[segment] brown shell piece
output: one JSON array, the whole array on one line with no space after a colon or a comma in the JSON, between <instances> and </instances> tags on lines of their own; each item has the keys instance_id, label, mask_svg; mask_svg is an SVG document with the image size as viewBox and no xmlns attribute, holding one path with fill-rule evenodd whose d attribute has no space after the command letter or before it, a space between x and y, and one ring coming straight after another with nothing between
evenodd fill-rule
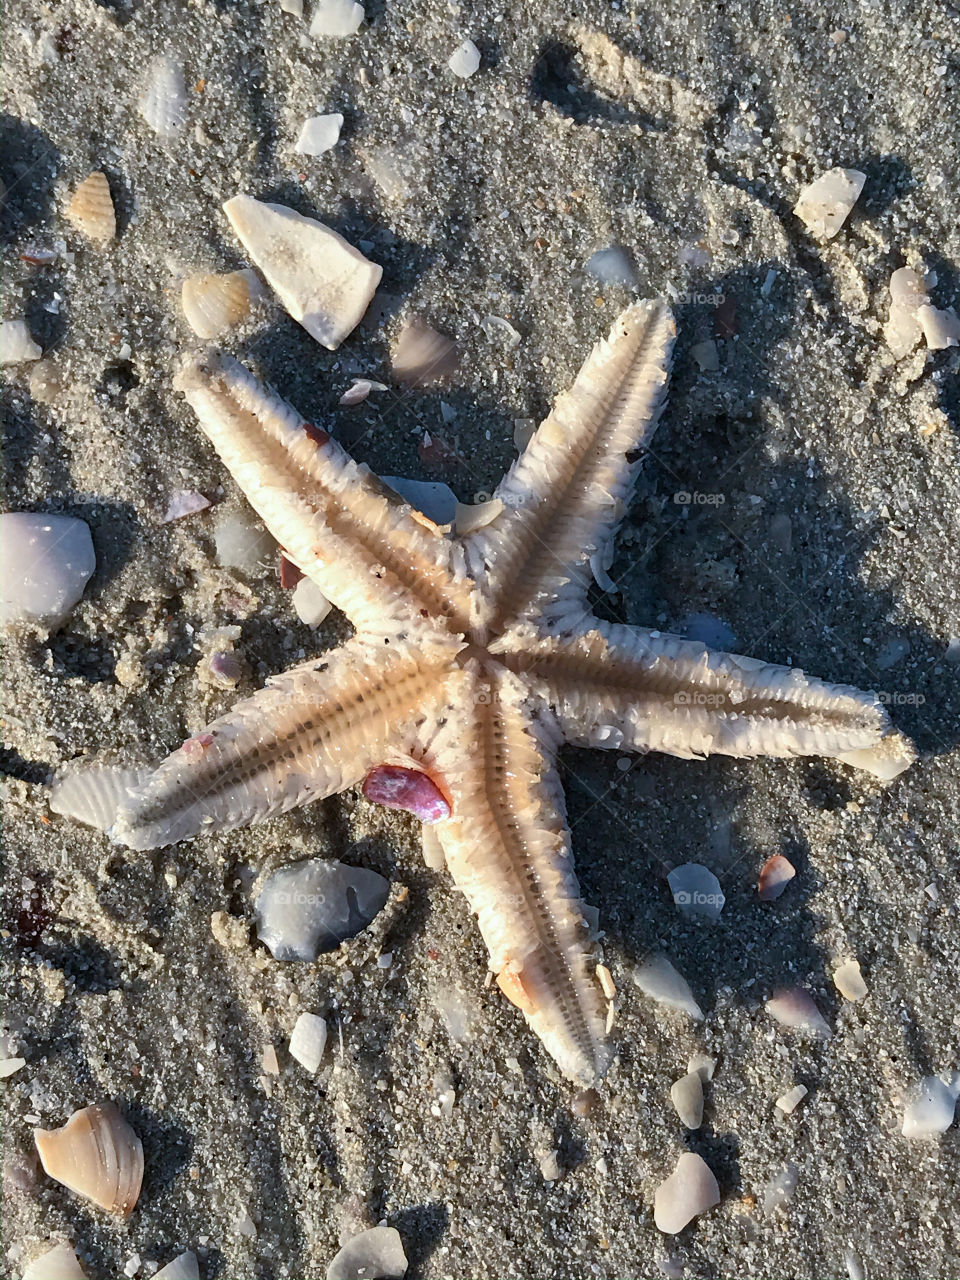
<instances>
[{"instance_id":1,"label":"brown shell piece","mask_svg":"<svg viewBox=\"0 0 960 1280\"><path fill-rule=\"evenodd\" d=\"M34 1138L44 1171L52 1178L111 1213L127 1216L135 1206L140 1192L143 1172L143 1148L139 1138L112 1102L88 1106L74 1113L63 1127L52 1130L34 1129Z\"/></svg>"},{"instance_id":2,"label":"brown shell piece","mask_svg":"<svg viewBox=\"0 0 960 1280\"><path fill-rule=\"evenodd\" d=\"M103 171L93 171L77 188L65 211L66 219L89 239L103 244L111 240L116 236L116 215L107 179Z\"/></svg>"}]
</instances>

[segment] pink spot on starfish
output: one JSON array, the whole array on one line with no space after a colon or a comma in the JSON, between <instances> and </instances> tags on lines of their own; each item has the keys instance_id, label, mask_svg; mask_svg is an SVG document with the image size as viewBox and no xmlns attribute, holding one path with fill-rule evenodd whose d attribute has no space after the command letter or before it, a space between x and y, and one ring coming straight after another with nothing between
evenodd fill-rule
<instances>
[{"instance_id":1,"label":"pink spot on starfish","mask_svg":"<svg viewBox=\"0 0 960 1280\"><path fill-rule=\"evenodd\" d=\"M381 765L373 769L367 776L362 787L363 794L367 800L388 808L404 810L412 813L424 823L430 824L442 821L449 817L451 810L447 799L429 776L422 771L394 765Z\"/></svg>"},{"instance_id":2,"label":"pink spot on starfish","mask_svg":"<svg viewBox=\"0 0 960 1280\"><path fill-rule=\"evenodd\" d=\"M214 742L213 734L204 732L187 739L182 745L181 750L188 755L202 755L205 750Z\"/></svg>"}]
</instances>

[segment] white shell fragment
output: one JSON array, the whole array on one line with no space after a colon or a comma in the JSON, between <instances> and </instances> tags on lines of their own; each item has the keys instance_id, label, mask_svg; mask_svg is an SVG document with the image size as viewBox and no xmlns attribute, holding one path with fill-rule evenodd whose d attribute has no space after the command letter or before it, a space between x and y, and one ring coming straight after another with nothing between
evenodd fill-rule
<instances>
[{"instance_id":1,"label":"white shell fragment","mask_svg":"<svg viewBox=\"0 0 960 1280\"><path fill-rule=\"evenodd\" d=\"M457 510L457 498L448 485L442 482L421 481L395 476L382 476L381 480L430 520L438 525L452 524L456 518Z\"/></svg>"},{"instance_id":2,"label":"white shell fragment","mask_svg":"<svg viewBox=\"0 0 960 1280\"><path fill-rule=\"evenodd\" d=\"M72 1246L68 1243L62 1243L49 1250L37 1258L23 1271L22 1280L86 1280L86 1274L83 1270Z\"/></svg>"},{"instance_id":3,"label":"white shell fragment","mask_svg":"<svg viewBox=\"0 0 960 1280\"><path fill-rule=\"evenodd\" d=\"M716 1059L704 1054L694 1054L688 1060L688 1072L695 1072L700 1076L701 1082L705 1084L712 1080L716 1067Z\"/></svg>"},{"instance_id":4,"label":"white shell fragment","mask_svg":"<svg viewBox=\"0 0 960 1280\"><path fill-rule=\"evenodd\" d=\"M34 342L30 334L26 321L22 319L0 321L0 366L38 360L43 355L41 347Z\"/></svg>"},{"instance_id":5,"label":"white shell fragment","mask_svg":"<svg viewBox=\"0 0 960 1280\"><path fill-rule=\"evenodd\" d=\"M465 536L487 526L504 510L504 502L498 498L493 498L476 504L465 504L457 503L454 524L456 533L461 536Z\"/></svg>"},{"instance_id":6,"label":"white shell fragment","mask_svg":"<svg viewBox=\"0 0 960 1280\"><path fill-rule=\"evenodd\" d=\"M0 1079L6 1079L21 1070L26 1064L26 1060L21 1057L5 1057L0 1060Z\"/></svg>"},{"instance_id":7,"label":"white shell fragment","mask_svg":"<svg viewBox=\"0 0 960 1280\"><path fill-rule=\"evenodd\" d=\"M371 262L332 229L285 206L258 201L248 196L235 196L223 205L233 228L290 315L327 349L335 350L360 321L380 281L383 268Z\"/></svg>"},{"instance_id":8,"label":"white shell fragment","mask_svg":"<svg viewBox=\"0 0 960 1280\"><path fill-rule=\"evenodd\" d=\"M714 920L719 919L725 900L718 878L707 868L697 863L686 863L674 869L667 877L675 905L683 915L701 916Z\"/></svg>"},{"instance_id":9,"label":"white shell fragment","mask_svg":"<svg viewBox=\"0 0 960 1280\"><path fill-rule=\"evenodd\" d=\"M909 1139L926 1139L936 1137L948 1129L953 1122L956 1100L952 1091L937 1076L929 1076L922 1081L914 1099L905 1109L902 1128L903 1135Z\"/></svg>"},{"instance_id":10,"label":"white shell fragment","mask_svg":"<svg viewBox=\"0 0 960 1280\"><path fill-rule=\"evenodd\" d=\"M186 118L187 96L182 67L167 54L162 54L153 61L149 70L146 88L139 102L139 110L142 117L161 139L169 141L182 129Z\"/></svg>"},{"instance_id":11,"label":"white shell fragment","mask_svg":"<svg viewBox=\"0 0 960 1280\"><path fill-rule=\"evenodd\" d=\"M389 390L386 384L364 378L354 378L352 385L340 397L338 403L345 406L352 406L364 402L368 397L371 391L385 391Z\"/></svg>"},{"instance_id":12,"label":"white shell fragment","mask_svg":"<svg viewBox=\"0 0 960 1280\"><path fill-rule=\"evenodd\" d=\"M55 1130L34 1129L34 1138L44 1171L55 1180L109 1212L125 1216L131 1214L139 1195L143 1172L143 1149L139 1138L113 1103L91 1105L74 1113L63 1127Z\"/></svg>"},{"instance_id":13,"label":"white shell fragment","mask_svg":"<svg viewBox=\"0 0 960 1280\"><path fill-rule=\"evenodd\" d=\"M309 578L303 576L294 590L291 598L294 609L301 621L307 626L317 627L326 619L332 608L332 604L317 585Z\"/></svg>"},{"instance_id":14,"label":"white shell fragment","mask_svg":"<svg viewBox=\"0 0 960 1280\"><path fill-rule=\"evenodd\" d=\"M777 1108L786 1114L792 1114L801 1101L807 1096L808 1091L806 1087L802 1085L796 1085L776 1099L775 1104Z\"/></svg>"},{"instance_id":15,"label":"white shell fragment","mask_svg":"<svg viewBox=\"0 0 960 1280\"><path fill-rule=\"evenodd\" d=\"M866 180L866 175L856 169L831 168L802 190L793 211L813 234L822 240L831 239L837 234L859 198Z\"/></svg>"},{"instance_id":16,"label":"white shell fragment","mask_svg":"<svg viewBox=\"0 0 960 1280\"><path fill-rule=\"evenodd\" d=\"M303 0L280 0L280 7L282 11L301 18L303 17Z\"/></svg>"},{"instance_id":17,"label":"white shell fragment","mask_svg":"<svg viewBox=\"0 0 960 1280\"><path fill-rule=\"evenodd\" d=\"M848 1246L844 1252L844 1263L848 1276L848 1280L866 1280L866 1270L861 1256L857 1250L852 1246Z\"/></svg>"},{"instance_id":18,"label":"white shell fragment","mask_svg":"<svg viewBox=\"0 0 960 1280\"><path fill-rule=\"evenodd\" d=\"M917 315L927 346L934 351L960 345L960 318L952 311L939 309L928 304L919 308Z\"/></svg>"},{"instance_id":19,"label":"white shell fragment","mask_svg":"<svg viewBox=\"0 0 960 1280\"><path fill-rule=\"evenodd\" d=\"M690 1071L671 1086L670 1094L671 1099L681 1121L686 1128L693 1130L698 1129L702 1123L704 1099L702 1078L698 1071Z\"/></svg>"},{"instance_id":20,"label":"white shell fragment","mask_svg":"<svg viewBox=\"0 0 960 1280\"><path fill-rule=\"evenodd\" d=\"M339 139L344 120L343 114L332 113L308 118L302 126L295 148L297 153L315 156L319 155L333 148Z\"/></svg>"},{"instance_id":21,"label":"white shell fragment","mask_svg":"<svg viewBox=\"0 0 960 1280\"><path fill-rule=\"evenodd\" d=\"M389 882L375 872L334 861L311 859L288 865L269 876L263 885L256 902L257 935L277 960L312 962L320 953L335 949L343 941L363 930L385 905L389 891Z\"/></svg>"},{"instance_id":22,"label":"white shell fragment","mask_svg":"<svg viewBox=\"0 0 960 1280\"><path fill-rule=\"evenodd\" d=\"M181 292L181 305L188 324L201 339L210 340L218 336L221 332L242 322L248 315L252 305L260 296L260 286L255 273L250 268L226 273L201 273L187 277L183 282Z\"/></svg>"},{"instance_id":23,"label":"white shell fragment","mask_svg":"<svg viewBox=\"0 0 960 1280\"><path fill-rule=\"evenodd\" d=\"M767 1013L782 1025L792 1028L807 1031L822 1037L829 1037L831 1033L829 1026L808 993L798 987L778 991L765 1005Z\"/></svg>"},{"instance_id":24,"label":"white shell fragment","mask_svg":"<svg viewBox=\"0 0 960 1280\"><path fill-rule=\"evenodd\" d=\"M170 523L205 510L211 506L210 500L196 490L182 490L172 494L165 509L162 519L162 523Z\"/></svg>"},{"instance_id":25,"label":"white shell fragment","mask_svg":"<svg viewBox=\"0 0 960 1280\"><path fill-rule=\"evenodd\" d=\"M112 240L116 234L116 216L107 178L102 171L94 171L79 185L65 210L66 219L89 239L103 244Z\"/></svg>"},{"instance_id":26,"label":"white shell fragment","mask_svg":"<svg viewBox=\"0 0 960 1280\"><path fill-rule=\"evenodd\" d=\"M309 29L311 37L320 37L337 38L349 36L356 32L364 21L365 13L362 5L351 0L319 0Z\"/></svg>"},{"instance_id":27,"label":"white shell fragment","mask_svg":"<svg viewBox=\"0 0 960 1280\"><path fill-rule=\"evenodd\" d=\"M335 1256L327 1268L326 1280L399 1280L405 1275L408 1265L399 1233L393 1227L377 1226L362 1232L347 1242Z\"/></svg>"},{"instance_id":28,"label":"white shell fragment","mask_svg":"<svg viewBox=\"0 0 960 1280\"><path fill-rule=\"evenodd\" d=\"M479 50L472 40L466 38L457 48L448 60L447 65L450 71L458 77L466 79L472 76L480 68L481 56Z\"/></svg>"},{"instance_id":29,"label":"white shell fragment","mask_svg":"<svg viewBox=\"0 0 960 1280\"><path fill-rule=\"evenodd\" d=\"M132 769L93 765L88 767L70 768L54 781L48 804L52 812L71 818L101 831L107 831L113 826L120 808L129 801L130 794L147 780L152 772L150 768Z\"/></svg>"},{"instance_id":30,"label":"white shell fragment","mask_svg":"<svg viewBox=\"0 0 960 1280\"><path fill-rule=\"evenodd\" d=\"M321 1016L305 1012L300 1015L290 1037L289 1050L291 1056L312 1074L316 1072L322 1059L327 1037L327 1023Z\"/></svg>"},{"instance_id":31,"label":"white shell fragment","mask_svg":"<svg viewBox=\"0 0 960 1280\"><path fill-rule=\"evenodd\" d=\"M155 1273L151 1280L200 1280L199 1266L196 1254L188 1250L180 1254Z\"/></svg>"},{"instance_id":32,"label":"white shell fragment","mask_svg":"<svg viewBox=\"0 0 960 1280\"><path fill-rule=\"evenodd\" d=\"M890 302L888 321L884 329L884 338L887 345L896 358L900 359L914 350L923 334L918 316L919 307L929 304L929 296L924 282L917 271L906 266L892 272L889 286Z\"/></svg>"},{"instance_id":33,"label":"white shell fragment","mask_svg":"<svg viewBox=\"0 0 960 1280\"><path fill-rule=\"evenodd\" d=\"M81 596L96 567L96 559L89 527L84 521L68 516L14 512L0 515L0 625L31 621L53 632L64 623Z\"/></svg>"},{"instance_id":34,"label":"white shell fragment","mask_svg":"<svg viewBox=\"0 0 960 1280\"><path fill-rule=\"evenodd\" d=\"M633 981L644 993L658 1002L686 1013L697 1021L703 1021L704 1015L696 1001L688 984L666 956L661 953L652 953L634 970Z\"/></svg>"},{"instance_id":35,"label":"white shell fragment","mask_svg":"<svg viewBox=\"0 0 960 1280\"><path fill-rule=\"evenodd\" d=\"M720 1202L719 1188L715 1176L700 1156L689 1151L680 1155L674 1172L656 1190L654 1204L654 1218L656 1227L665 1234L677 1234L697 1216Z\"/></svg>"},{"instance_id":36,"label":"white shell fragment","mask_svg":"<svg viewBox=\"0 0 960 1280\"><path fill-rule=\"evenodd\" d=\"M834 984L844 999L853 1002L857 1002L865 998L868 993L868 989L862 975L859 963L854 959L846 961L835 970L833 976Z\"/></svg>"},{"instance_id":37,"label":"white shell fragment","mask_svg":"<svg viewBox=\"0 0 960 1280\"><path fill-rule=\"evenodd\" d=\"M797 1166L792 1162L788 1161L778 1172L771 1177L765 1185L762 1198L762 1206L764 1214L768 1216L772 1215L778 1208L785 1207L793 1197L799 1180L799 1172Z\"/></svg>"}]
</instances>

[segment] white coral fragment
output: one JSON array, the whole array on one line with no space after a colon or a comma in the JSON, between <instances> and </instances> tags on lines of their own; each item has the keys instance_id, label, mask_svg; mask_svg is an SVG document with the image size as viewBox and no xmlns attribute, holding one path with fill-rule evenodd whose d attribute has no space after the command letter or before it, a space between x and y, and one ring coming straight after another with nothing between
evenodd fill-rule
<instances>
[{"instance_id":1,"label":"white coral fragment","mask_svg":"<svg viewBox=\"0 0 960 1280\"><path fill-rule=\"evenodd\" d=\"M329 227L287 207L240 195L228 200L223 207L235 231L290 315L327 349L334 350L359 323L379 283L383 271Z\"/></svg>"}]
</instances>

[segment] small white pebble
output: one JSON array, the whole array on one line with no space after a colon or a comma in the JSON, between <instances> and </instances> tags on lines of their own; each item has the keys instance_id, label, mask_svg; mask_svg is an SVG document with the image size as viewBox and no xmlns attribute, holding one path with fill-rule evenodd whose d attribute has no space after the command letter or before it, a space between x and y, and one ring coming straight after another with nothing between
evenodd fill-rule
<instances>
[{"instance_id":1,"label":"small white pebble","mask_svg":"<svg viewBox=\"0 0 960 1280\"><path fill-rule=\"evenodd\" d=\"M834 971L833 980L837 989L846 1000L856 1002L865 998L868 993L867 987L862 975L859 964L856 960L852 959L845 962Z\"/></svg>"},{"instance_id":2,"label":"small white pebble","mask_svg":"<svg viewBox=\"0 0 960 1280\"><path fill-rule=\"evenodd\" d=\"M299 1017L290 1038L289 1049L290 1055L312 1074L316 1072L322 1059L327 1037L327 1028L325 1020L318 1015L303 1012Z\"/></svg>"},{"instance_id":3,"label":"small white pebble","mask_svg":"<svg viewBox=\"0 0 960 1280\"><path fill-rule=\"evenodd\" d=\"M343 115L338 112L309 118L304 122L295 147L297 153L315 156L322 154L335 146L339 138L344 119Z\"/></svg>"},{"instance_id":4,"label":"small white pebble","mask_svg":"<svg viewBox=\"0 0 960 1280\"><path fill-rule=\"evenodd\" d=\"M479 69L481 58L480 52L471 39L465 39L454 52L449 59L447 65L452 73L461 78L469 78Z\"/></svg>"},{"instance_id":5,"label":"small white pebble","mask_svg":"<svg viewBox=\"0 0 960 1280\"><path fill-rule=\"evenodd\" d=\"M807 1094L808 1091L804 1085L797 1085L776 1099L775 1106L786 1114L791 1114Z\"/></svg>"}]
</instances>

